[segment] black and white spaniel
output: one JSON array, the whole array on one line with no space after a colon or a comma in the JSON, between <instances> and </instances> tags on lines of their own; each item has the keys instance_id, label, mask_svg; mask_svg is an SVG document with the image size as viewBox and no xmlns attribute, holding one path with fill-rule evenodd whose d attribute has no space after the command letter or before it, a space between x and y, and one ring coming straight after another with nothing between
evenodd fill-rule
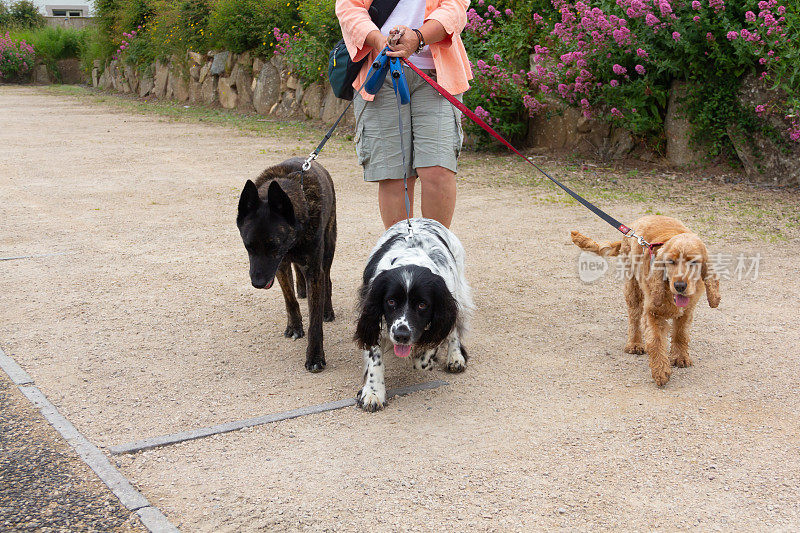
<instances>
[{"instance_id":1,"label":"black and white spaniel","mask_svg":"<svg viewBox=\"0 0 800 533\"><path fill-rule=\"evenodd\" d=\"M446 351L446 370L459 373L465 369L467 356L462 340L467 333L469 320L473 307L470 288L464 276L464 249L457 237L439 222L429 219L411 219L413 233L409 234L407 220L400 221L386 231L373 250L364 271L359 297L359 317L354 339L363 351L365 366L363 385L358 395L358 404L366 411L380 410L386 403L383 354L393 351L396 356L403 358L410 356L416 369L432 369L438 347L442 345Z\"/></svg>"}]
</instances>

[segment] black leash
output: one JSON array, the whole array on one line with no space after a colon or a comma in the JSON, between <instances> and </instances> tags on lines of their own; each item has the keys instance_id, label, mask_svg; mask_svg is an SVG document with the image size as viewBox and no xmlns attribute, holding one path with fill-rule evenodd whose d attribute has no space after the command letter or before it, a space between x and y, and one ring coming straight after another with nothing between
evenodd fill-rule
<instances>
[{"instance_id":1,"label":"black leash","mask_svg":"<svg viewBox=\"0 0 800 533\"><path fill-rule=\"evenodd\" d=\"M402 74L402 66L401 66L400 75L396 76L392 72L392 83L398 110L398 120L400 139L403 167L404 201L407 218L407 228L409 233L409 237L413 235L413 231L410 219L410 214L411 210L410 199L408 192L408 170L405 156L404 141L404 133L402 117L402 105L400 93L400 84L407 84L405 78Z\"/></svg>"},{"instance_id":2,"label":"black leash","mask_svg":"<svg viewBox=\"0 0 800 533\"><path fill-rule=\"evenodd\" d=\"M301 190L303 186L304 176L305 172L310 169L312 161L316 160L319 154L330 139L334 131L338 126L340 122L352 105L355 98L355 96L349 103L330 128L316 148L304 162L301 168ZM369 75L372 71L374 67L371 67L365 80L361 87L355 92L359 94L369 80Z\"/></svg>"}]
</instances>

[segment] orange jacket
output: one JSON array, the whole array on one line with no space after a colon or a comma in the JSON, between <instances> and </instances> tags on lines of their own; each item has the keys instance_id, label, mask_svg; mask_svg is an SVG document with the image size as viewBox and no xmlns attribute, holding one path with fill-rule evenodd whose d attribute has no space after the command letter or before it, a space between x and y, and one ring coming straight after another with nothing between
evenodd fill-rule
<instances>
[{"instance_id":1,"label":"orange jacket","mask_svg":"<svg viewBox=\"0 0 800 533\"><path fill-rule=\"evenodd\" d=\"M470 0L426 0L425 20L434 19L441 23L448 35L445 39L430 45L439 84L453 94L460 94L469 89L468 81L473 77L466 51L460 37L467 21L466 12ZM336 0L335 10L341 27L344 40L352 60L357 61L369 54L370 55L352 86L357 89L364 83L368 70L378 51L365 44L366 37L371 31L380 29L372 22L367 11L373 0ZM371 100L375 97L362 91L361 95L366 100Z\"/></svg>"}]
</instances>

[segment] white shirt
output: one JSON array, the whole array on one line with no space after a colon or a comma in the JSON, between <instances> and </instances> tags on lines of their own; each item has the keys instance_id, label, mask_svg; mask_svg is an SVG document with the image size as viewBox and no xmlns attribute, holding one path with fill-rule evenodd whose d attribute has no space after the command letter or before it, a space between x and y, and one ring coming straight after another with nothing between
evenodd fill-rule
<instances>
[{"instance_id":1,"label":"white shirt","mask_svg":"<svg viewBox=\"0 0 800 533\"><path fill-rule=\"evenodd\" d=\"M403 25L409 28L419 28L424 23L425 5L425 0L399 0L397 5L385 23L380 29L382 34L388 35L390 30L399 25ZM420 53L411 55L408 60L420 69L434 69L435 67L431 51L427 44Z\"/></svg>"}]
</instances>

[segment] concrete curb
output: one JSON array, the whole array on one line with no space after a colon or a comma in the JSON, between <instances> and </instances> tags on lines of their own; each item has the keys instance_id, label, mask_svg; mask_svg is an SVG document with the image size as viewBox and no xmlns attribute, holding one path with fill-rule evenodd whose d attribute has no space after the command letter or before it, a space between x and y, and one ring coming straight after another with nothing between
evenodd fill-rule
<instances>
[{"instance_id":1,"label":"concrete curb","mask_svg":"<svg viewBox=\"0 0 800 533\"><path fill-rule=\"evenodd\" d=\"M171 533L180 531L157 508L152 506L144 496L132 486L126 477L113 466L105 455L82 435L56 408L33 382L30 376L10 357L0 350L0 366L18 387L22 393L42 414L45 418L73 448L79 456L114 494L127 509L137 514L145 527L152 533Z\"/></svg>"},{"instance_id":2,"label":"concrete curb","mask_svg":"<svg viewBox=\"0 0 800 533\"><path fill-rule=\"evenodd\" d=\"M313 414L345 408L356 404L355 398L344 399L253 418L229 422L213 426L180 432L173 434L149 438L129 443L111 447L110 452L115 455L132 453L220 434L255 426L267 424ZM405 395L418 391L434 389L449 384L445 381L437 380L387 391L387 398Z\"/></svg>"},{"instance_id":3,"label":"concrete curb","mask_svg":"<svg viewBox=\"0 0 800 533\"><path fill-rule=\"evenodd\" d=\"M17 386L32 384L33 380L13 359L5 354L0 347L0 366Z\"/></svg>"}]
</instances>

